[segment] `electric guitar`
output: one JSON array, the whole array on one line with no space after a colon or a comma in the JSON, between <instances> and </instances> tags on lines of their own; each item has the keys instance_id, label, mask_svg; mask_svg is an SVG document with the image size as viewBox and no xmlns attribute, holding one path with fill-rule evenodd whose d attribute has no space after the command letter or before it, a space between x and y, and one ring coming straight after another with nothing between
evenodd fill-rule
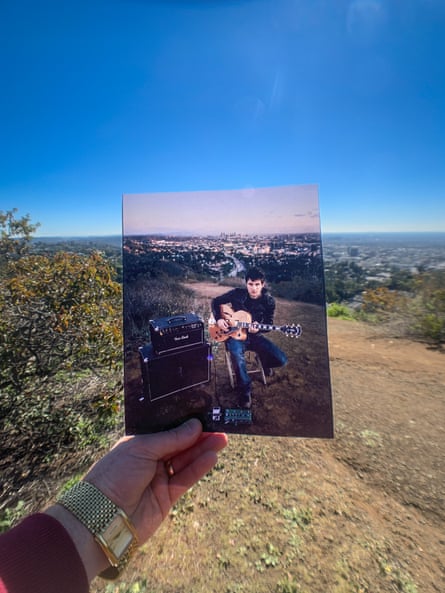
<instances>
[{"instance_id":1,"label":"electric guitar","mask_svg":"<svg viewBox=\"0 0 445 593\"><path fill-rule=\"evenodd\" d=\"M234 312L229 305L223 304L221 307L221 316L226 320L230 327L226 330L219 328L216 324L209 324L209 333L210 337L213 341L220 342L227 340L229 338L233 338L239 340L246 340L249 328L254 328L260 330L277 330L289 337L299 338L302 333L301 325L297 324L287 325L277 325L265 324L257 322L253 322L250 313L242 310Z\"/></svg>"}]
</instances>

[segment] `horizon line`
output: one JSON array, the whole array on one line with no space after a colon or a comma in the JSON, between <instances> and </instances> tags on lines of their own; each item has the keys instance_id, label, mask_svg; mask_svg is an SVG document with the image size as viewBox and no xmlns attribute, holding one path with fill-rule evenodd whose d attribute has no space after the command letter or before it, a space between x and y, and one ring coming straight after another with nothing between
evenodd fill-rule
<instances>
[{"instance_id":1,"label":"horizon line","mask_svg":"<svg viewBox=\"0 0 445 593\"><path fill-rule=\"evenodd\" d=\"M243 233L235 233L227 231L221 231L215 234L192 233L189 231L180 232L177 231L173 232L154 232L126 234L120 233L88 234L84 235L80 234L54 235L49 234L43 235L33 235L30 239L77 239L120 237L157 235L180 236L184 235L193 236L218 236L222 234L231 235L243 235ZM322 230L320 234L400 234L445 234L445 230L377 230L356 231L352 230ZM305 234L317 234L321 231L317 231L267 232L245 233L249 235L282 235Z\"/></svg>"}]
</instances>

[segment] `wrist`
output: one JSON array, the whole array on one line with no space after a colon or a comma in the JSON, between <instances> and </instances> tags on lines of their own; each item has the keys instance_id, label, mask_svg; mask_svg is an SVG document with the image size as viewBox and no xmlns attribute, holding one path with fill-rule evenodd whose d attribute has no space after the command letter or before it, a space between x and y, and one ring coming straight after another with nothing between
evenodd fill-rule
<instances>
[{"instance_id":1,"label":"wrist","mask_svg":"<svg viewBox=\"0 0 445 593\"><path fill-rule=\"evenodd\" d=\"M92 533L69 511L59 504L56 504L46 509L45 513L56 519L65 529L71 538L76 548L81 559L89 582L90 582L101 572L109 567L109 563L105 555L96 541Z\"/></svg>"},{"instance_id":2,"label":"wrist","mask_svg":"<svg viewBox=\"0 0 445 593\"><path fill-rule=\"evenodd\" d=\"M74 516L91 534L109 563L106 569L99 572L100 576L106 579L113 580L118 577L127 565L138 544L138 535L131 520L124 511L120 508L98 488L90 482L81 480L62 494L57 503ZM86 558L86 568L90 579L97 574L97 569L100 565L97 554L93 554L92 563ZM87 549L91 553L90 537L86 542L80 533L80 544L86 543ZM76 528L76 524L70 523L70 526ZM75 534L79 535L77 528Z\"/></svg>"}]
</instances>

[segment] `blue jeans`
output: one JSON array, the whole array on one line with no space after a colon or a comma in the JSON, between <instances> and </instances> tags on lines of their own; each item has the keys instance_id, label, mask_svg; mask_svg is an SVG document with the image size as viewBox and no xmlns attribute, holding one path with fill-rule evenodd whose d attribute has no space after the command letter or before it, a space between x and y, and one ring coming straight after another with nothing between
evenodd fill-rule
<instances>
[{"instance_id":1,"label":"blue jeans","mask_svg":"<svg viewBox=\"0 0 445 593\"><path fill-rule=\"evenodd\" d=\"M284 366L287 362L287 357L276 345L261 334L249 334L246 340L239 340L232 338L227 339L227 350L231 353L235 368L238 385L241 389L246 389L250 386L251 380L246 368L245 353L246 350L251 350L257 353L264 368L272 368Z\"/></svg>"}]
</instances>

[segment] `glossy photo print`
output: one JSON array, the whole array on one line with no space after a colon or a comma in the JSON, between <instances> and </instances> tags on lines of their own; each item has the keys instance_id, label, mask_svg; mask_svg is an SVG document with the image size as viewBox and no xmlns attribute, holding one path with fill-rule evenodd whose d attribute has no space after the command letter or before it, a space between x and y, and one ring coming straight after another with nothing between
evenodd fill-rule
<instances>
[{"instance_id":1,"label":"glossy photo print","mask_svg":"<svg viewBox=\"0 0 445 593\"><path fill-rule=\"evenodd\" d=\"M252 189L164 193L128 194L123 196L123 229L125 417L127 434L153 432L174 426L191 417L199 417L205 430L260 435L332 438L333 418L327 335L318 193L316 184Z\"/></svg>"}]
</instances>

